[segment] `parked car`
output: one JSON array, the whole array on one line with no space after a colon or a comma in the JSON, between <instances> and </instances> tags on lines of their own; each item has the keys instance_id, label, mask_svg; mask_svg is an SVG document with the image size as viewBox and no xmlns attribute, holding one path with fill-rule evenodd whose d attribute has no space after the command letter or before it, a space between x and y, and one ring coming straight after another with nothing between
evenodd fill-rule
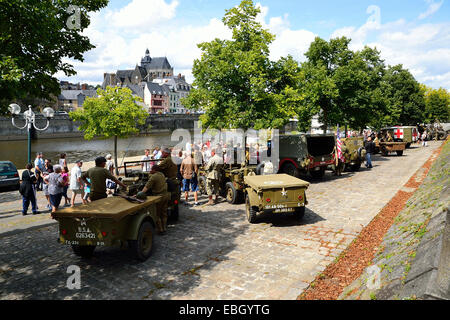
<instances>
[{"instance_id":1,"label":"parked car","mask_svg":"<svg viewBox=\"0 0 450 320\"><path fill-rule=\"evenodd\" d=\"M18 171L14 164L10 161L0 161L0 189L5 190L3 189L8 189L19 190L20 184L20 179Z\"/></svg>"}]
</instances>

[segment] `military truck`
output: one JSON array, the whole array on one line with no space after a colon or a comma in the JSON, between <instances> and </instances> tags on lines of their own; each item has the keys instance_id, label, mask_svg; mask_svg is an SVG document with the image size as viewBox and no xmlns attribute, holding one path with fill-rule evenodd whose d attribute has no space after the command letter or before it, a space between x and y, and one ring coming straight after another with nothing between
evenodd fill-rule
<instances>
[{"instance_id":1,"label":"military truck","mask_svg":"<svg viewBox=\"0 0 450 320\"><path fill-rule=\"evenodd\" d=\"M341 139L342 144L341 146L341 150L343 154L345 161L344 163L345 165L344 169L351 168L351 170L356 171L360 169L361 165L364 161L366 153L364 146L364 137L353 137L349 138L345 138Z\"/></svg>"},{"instance_id":2,"label":"military truck","mask_svg":"<svg viewBox=\"0 0 450 320\"><path fill-rule=\"evenodd\" d=\"M327 168L335 164L335 146L336 142L334 134L323 134L319 135L313 134L299 134L295 135L279 135L279 160L280 158L278 173L284 173L298 178L302 174L309 174L314 178L319 179L323 177Z\"/></svg>"},{"instance_id":3,"label":"military truck","mask_svg":"<svg viewBox=\"0 0 450 320\"><path fill-rule=\"evenodd\" d=\"M92 256L96 247L102 247L113 246L121 248L128 246L132 251L137 259L141 261L145 261L152 255L153 247L154 229L156 225L156 203L161 200L162 196L153 196L149 197L145 200L140 200L124 197L116 196L118 197L110 197L92 202L87 204L59 210L52 214L52 218L56 219L59 223L59 233L58 242L65 245L71 246L74 253L79 256L86 258Z\"/></svg>"},{"instance_id":4,"label":"military truck","mask_svg":"<svg viewBox=\"0 0 450 320\"><path fill-rule=\"evenodd\" d=\"M418 141L419 133L417 127L413 126L396 126L392 127L389 127L381 129L382 133L386 134L388 131L394 142L406 142L406 148L410 147L412 143L416 143Z\"/></svg>"},{"instance_id":5,"label":"military truck","mask_svg":"<svg viewBox=\"0 0 450 320\"><path fill-rule=\"evenodd\" d=\"M279 213L292 212L297 219L303 219L305 212L305 207L308 203L306 199L306 193L309 183L286 174L277 174L275 175L249 175L244 177L246 187L245 192L245 200L247 220L251 223L255 223L260 215L265 212L278 214Z\"/></svg>"},{"instance_id":6,"label":"military truck","mask_svg":"<svg viewBox=\"0 0 450 320\"><path fill-rule=\"evenodd\" d=\"M118 178L127 186L127 190L119 190L125 193L129 196L134 196L143 189L148 181L149 177L149 173L142 171L141 166L142 163L148 163L148 162L153 164L162 161L162 159L157 160L152 160L132 161L124 162L123 169L124 167L124 176ZM168 190L171 194L171 198L168 204L168 217L169 221L177 221L179 217L179 206L181 194L180 187L178 186L173 186L167 178ZM139 169L132 169L137 168Z\"/></svg>"}]
</instances>

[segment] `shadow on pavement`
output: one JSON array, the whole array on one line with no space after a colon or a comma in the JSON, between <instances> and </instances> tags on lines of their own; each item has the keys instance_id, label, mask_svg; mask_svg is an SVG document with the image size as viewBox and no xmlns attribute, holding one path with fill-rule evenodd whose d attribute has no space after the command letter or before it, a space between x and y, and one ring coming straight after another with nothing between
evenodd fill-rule
<instances>
[{"instance_id":1,"label":"shadow on pavement","mask_svg":"<svg viewBox=\"0 0 450 320\"><path fill-rule=\"evenodd\" d=\"M200 281L199 270L210 270L226 259L226 255L235 248L235 238L244 233L249 226L243 223L243 215L237 213L233 210L223 210L219 208L205 212L199 210L180 207L180 219L175 225L169 225L167 235L154 237L154 254L145 262L139 262L133 258L132 253L128 250L112 248L97 248L90 260L81 259L73 254L71 248L57 243L58 227L54 226L4 238L0 244L0 279L2 280L0 290L0 299L85 299L89 298L100 299L167 299L174 295L187 295L189 291L197 286ZM81 270L81 290L69 290L66 286L69 275L66 269L71 265L79 266Z\"/></svg>"},{"instance_id":2,"label":"shadow on pavement","mask_svg":"<svg viewBox=\"0 0 450 320\"><path fill-rule=\"evenodd\" d=\"M266 223L270 224L274 227L288 227L314 224L318 222L326 220L316 213L310 209L306 208L305 212L305 216L300 220L294 217L293 213L264 213L259 216L257 223Z\"/></svg>"}]
</instances>

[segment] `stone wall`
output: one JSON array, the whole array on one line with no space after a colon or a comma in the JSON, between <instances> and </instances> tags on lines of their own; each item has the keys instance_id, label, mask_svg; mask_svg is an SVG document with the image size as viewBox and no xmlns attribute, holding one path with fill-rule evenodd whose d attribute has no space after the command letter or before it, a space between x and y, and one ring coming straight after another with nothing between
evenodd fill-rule
<instances>
[{"instance_id":1,"label":"stone wall","mask_svg":"<svg viewBox=\"0 0 450 320\"><path fill-rule=\"evenodd\" d=\"M450 299L450 215L449 211L450 195L450 144L448 140L439 157L435 162L424 182L409 200L385 236L377 254L372 263L358 279L345 289L339 298L352 300L357 299L387 300L432 299ZM378 267L381 272L378 279L374 278L374 266Z\"/></svg>"},{"instance_id":2,"label":"stone wall","mask_svg":"<svg viewBox=\"0 0 450 320\"><path fill-rule=\"evenodd\" d=\"M194 122L198 121L199 115L171 114L165 115L149 115L144 126L143 125L140 132L148 134L150 133L169 132L179 128L183 128L192 130L194 127ZM51 121L48 129L42 132L33 130L32 135L33 138L55 138L74 137L83 136L82 132L78 131L79 123L73 121L66 115L56 115ZM27 130L25 129L20 130L14 127L11 122L11 118L5 117L0 117L0 140L6 141L11 140L22 140L27 139ZM46 127L46 120L42 117L37 117L36 125L40 128ZM17 118L16 124L20 126L24 126L24 121ZM147 129L151 124L151 130Z\"/></svg>"}]
</instances>

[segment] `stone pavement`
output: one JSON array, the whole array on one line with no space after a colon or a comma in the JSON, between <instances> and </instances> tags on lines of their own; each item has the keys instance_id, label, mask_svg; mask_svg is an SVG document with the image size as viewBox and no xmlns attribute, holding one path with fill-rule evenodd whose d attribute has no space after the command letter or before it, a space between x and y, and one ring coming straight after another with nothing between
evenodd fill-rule
<instances>
[{"instance_id":1,"label":"stone pavement","mask_svg":"<svg viewBox=\"0 0 450 320\"><path fill-rule=\"evenodd\" d=\"M213 207L180 207L180 222L169 226L169 234L155 239L155 251L152 257L143 264L132 259L128 251L111 248L99 248L91 260L83 260L75 256L70 249L56 242L58 231L56 225L2 237L0 245L0 299L213 299L295 299L322 270L337 257L340 253L423 164L441 142L430 142L428 148L414 147L406 151L403 157L374 157L374 167L371 171L363 168L358 173L347 172L341 177L334 177L328 171L323 181L311 183L307 193L309 203L304 220L299 222L289 215L265 215L258 224L250 225L245 218L244 205L231 205L225 202ZM14 203L20 207L20 203L7 193L12 201L4 201L5 194L0 194L0 235L7 219L22 219L26 225L32 217L16 217L19 211L14 212ZM71 265L78 265L81 269L81 290L66 289L67 268Z\"/></svg>"}]
</instances>

